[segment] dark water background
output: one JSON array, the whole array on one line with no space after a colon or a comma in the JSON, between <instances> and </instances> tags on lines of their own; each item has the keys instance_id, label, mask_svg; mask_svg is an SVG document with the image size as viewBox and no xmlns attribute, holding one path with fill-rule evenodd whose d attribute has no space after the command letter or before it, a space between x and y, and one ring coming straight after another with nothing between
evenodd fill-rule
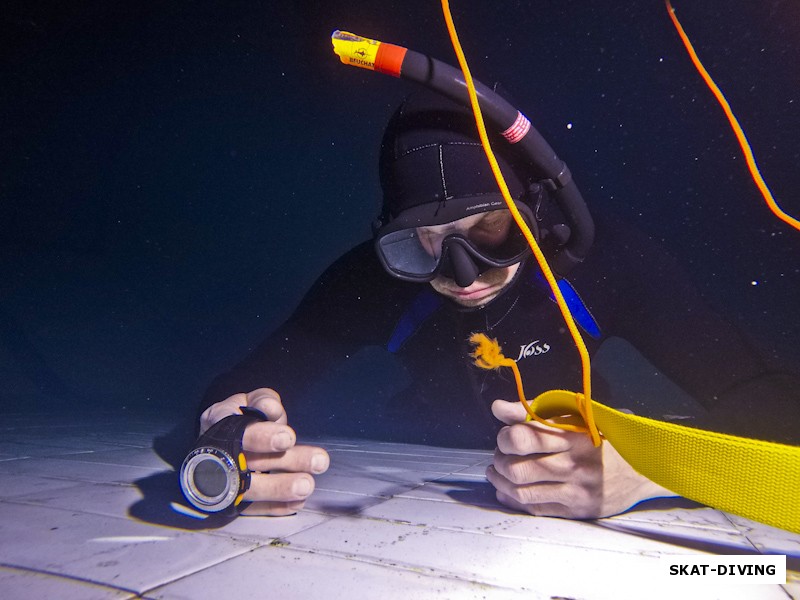
<instances>
[{"instance_id":1,"label":"dark water background","mask_svg":"<svg viewBox=\"0 0 800 600\"><path fill-rule=\"evenodd\" d=\"M330 48L330 31L340 28L409 47L455 64L437 0L356 4L348 2L159 2L91 0L76 3L10 2L0 12L0 166L0 398L5 410L83 410L124 407L181 410L194 405L212 376L236 361L286 316L318 274L334 258L365 237L379 206L376 156L383 124L412 84L341 65ZM800 235L773 218L758 194L724 115L690 63L660 0L614 3L591 0L501 2L453 1L453 13L474 75L484 81L500 80L572 170L592 210L616 211L662 241L718 310L744 327L764 352L789 365L799 364ZM800 4L787 0L741 3L676 1L676 10L702 59L727 96L748 135L765 179L786 211L800 216Z\"/></svg>"}]
</instances>

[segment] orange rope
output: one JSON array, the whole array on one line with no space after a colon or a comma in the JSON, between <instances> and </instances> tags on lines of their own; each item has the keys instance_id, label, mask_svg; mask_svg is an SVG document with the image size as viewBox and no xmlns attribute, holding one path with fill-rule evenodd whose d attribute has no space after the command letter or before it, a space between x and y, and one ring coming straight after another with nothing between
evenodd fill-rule
<instances>
[{"instance_id":1,"label":"orange rope","mask_svg":"<svg viewBox=\"0 0 800 600\"><path fill-rule=\"evenodd\" d=\"M475 350L471 355L475 360L477 366L484 369L498 369L502 366L511 368L514 376L519 400L524 407L530 420L549 426L569 431L585 433L590 432L587 427L549 421L538 416L528 401L524 391L521 375L517 363L512 359L505 357L496 339L491 339L482 333L474 333L470 338L470 342L476 346ZM581 393L576 395L578 399L582 397Z\"/></svg>"},{"instance_id":2,"label":"orange rope","mask_svg":"<svg viewBox=\"0 0 800 600\"><path fill-rule=\"evenodd\" d=\"M480 138L501 193L516 223L523 233L552 291L566 324L580 355L582 367L584 394L576 394L577 404L595 446L599 446L601 442L592 414L591 395L591 372L589 355L580 333L552 272L532 233L523 219L513 201L490 144L482 114L478 101L474 83L455 29L448 0L442 0L442 7L449 35L465 79Z\"/></svg>"},{"instance_id":3,"label":"orange rope","mask_svg":"<svg viewBox=\"0 0 800 600\"><path fill-rule=\"evenodd\" d=\"M670 0L665 0L668 13L694 65L722 107L733 129L746 160L747 165L756 184L771 211L781 220L800 231L800 221L787 214L778 206L759 171L750 145L737 119L733 113L724 95L704 67L676 16Z\"/></svg>"}]
</instances>

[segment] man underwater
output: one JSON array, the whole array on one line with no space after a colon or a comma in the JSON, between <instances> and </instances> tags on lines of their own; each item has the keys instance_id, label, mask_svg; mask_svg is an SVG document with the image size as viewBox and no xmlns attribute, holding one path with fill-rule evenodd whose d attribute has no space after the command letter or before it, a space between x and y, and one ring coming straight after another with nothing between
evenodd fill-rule
<instances>
[{"instance_id":1,"label":"man underwater","mask_svg":"<svg viewBox=\"0 0 800 600\"><path fill-rule=\"evenodd\" d=\"M261 410L270 420L248 425L242 442L252 477L243 514L285 515L298 511L314 488L313 475L325 472L330 460L323 448L296 444L295 428L302 434L361 435L404 442L497 449L486 474L502 503L524 513L571 518L598 518L620 513L646 499L675 495L635 472L606 441L595 448L587 436L526 422L509 373L479 370L472 362L469 335L480 331L498 340L508 356L516 357L530 398L547 389L580 389L581 374L576 349L525 242L504 205L467 109L426 90L411 95L393 115L384 134L379 163L384 205L372 241L357 246L325 271L290 318L240 364L214 381L201 404L200 431L247 406ZM568 272L572 306L593 355L608 338L623 338L705 408L696 424L735 434L789 442L798 435L784 415L796 412L798 377L773 371L736 330L706 307L672 261L641 235L597 211L597 240L586 259ZM347 407L309 399L316 375L332 370L366 347L386 347L409 373L411 384L384 404L356 398ZM563 241L564 219L529 169L499 140L494 146L513 198L547 254L552 255ZM611 388L595 373L594 396L613 406Z\"/></svg>"}]
</instances>

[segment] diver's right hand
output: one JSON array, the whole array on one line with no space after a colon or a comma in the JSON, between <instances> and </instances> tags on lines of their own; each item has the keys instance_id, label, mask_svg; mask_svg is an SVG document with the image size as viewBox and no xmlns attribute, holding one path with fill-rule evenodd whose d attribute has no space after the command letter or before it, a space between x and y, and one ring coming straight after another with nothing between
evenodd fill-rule
<instances>
[{"instance_id":1,"label":"diver's right hand","mask_svg":"<svg viewBox=\"0 0 800 600\"><path fill-rule=\"evenodd\" d=\"M200 421L201 434L217 422L230 415L241 414L240 405L258 409L268 417L269 421L253 423L246 428L243 439L243 448L248 467L252 472L250 488L244 495L244 500L252 503L241 512L245 515L258 515L281 516L293 514L301 508L314 489L313 475L324 473L329 467L329 456L325 450L316 446L296 445L296 434L287 424L287 415L277 392L268 388L261 388L245 394L239 393L211 406L202 413Z\"/></svg>"}]
</instances>

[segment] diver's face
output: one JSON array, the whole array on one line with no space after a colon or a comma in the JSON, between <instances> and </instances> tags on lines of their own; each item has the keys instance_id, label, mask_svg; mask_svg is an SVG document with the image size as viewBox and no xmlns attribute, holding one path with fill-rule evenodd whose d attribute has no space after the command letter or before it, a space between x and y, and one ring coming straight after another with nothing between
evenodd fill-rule
<instances>
[{"instance_id":1,"label":"diver's face","mask_svg":"<svg viewBox=\"0 0 800 600\"><path fill-rule=\"evenodd\" d=\"M421 227L417 228L418 239L427 253L437 258L442 255L442 242L449 235L460 234L482 251L491 254L495 250L502 247L508 238L510 229L514 226L512 214L506 208L470 216L442 225ZM516 263L508 267L501 267L489 269L481 274L469 287L460 287L453 279L439 275L430 282L435 291L466 307L478 307L486 304L496 297L514 277L520 264Z\"/></svg>"},{"instance_id":2,"label":"diver's face","mask_svg":"<svg viewBox=\"0 0 800 600\"><path fill-rule=\"evenodd\" d=\"M463 288L457 285L455 281L449 278L439 275L430 282L435 291L463 306L472 308L485 305L498 296L511 281L519 268L520 262L507 267L489 269L481 274L470 286Z\"/></svg>"}]
</instances>

